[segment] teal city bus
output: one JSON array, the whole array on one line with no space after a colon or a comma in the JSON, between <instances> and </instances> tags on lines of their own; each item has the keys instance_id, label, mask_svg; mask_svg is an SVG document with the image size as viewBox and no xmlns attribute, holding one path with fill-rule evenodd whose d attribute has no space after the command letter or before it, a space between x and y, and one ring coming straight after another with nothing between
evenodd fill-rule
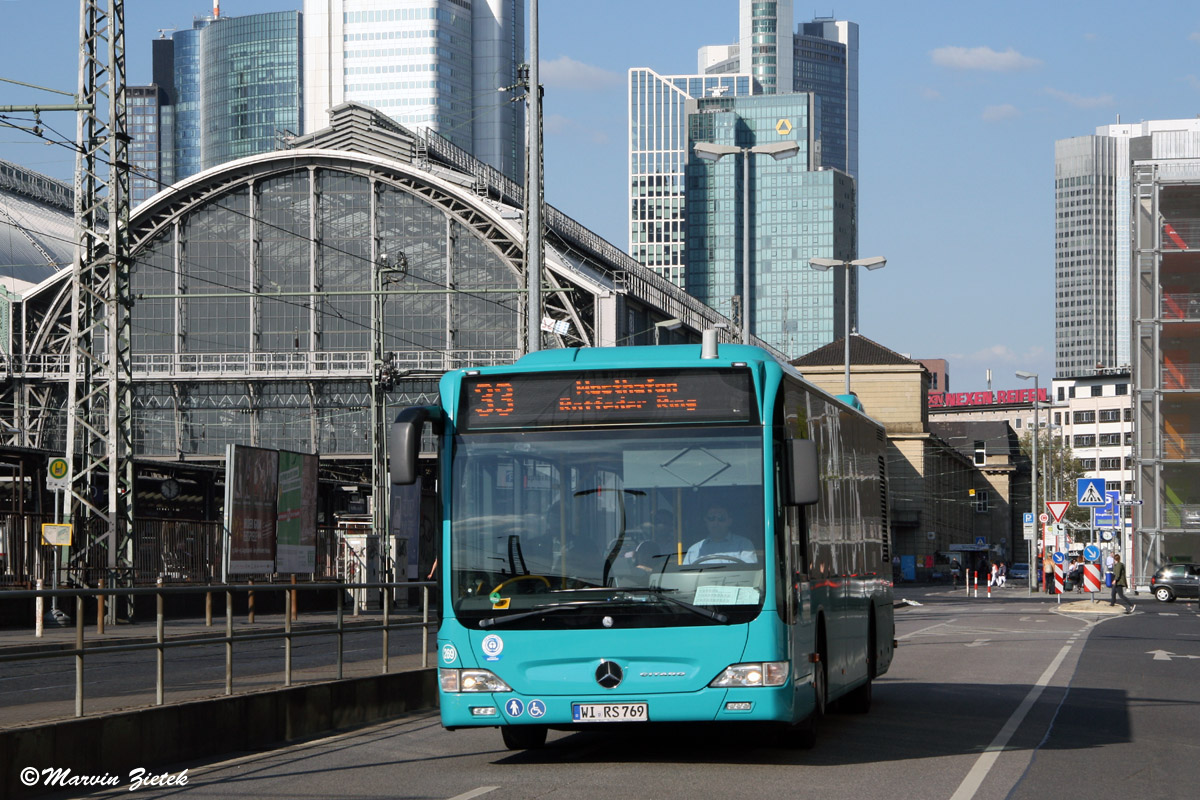
<instances>
[{"instance_id":1,"label":"teal city bus","mask_svg":"<svg viewBox=\"0 0 1200 800\"><path fill-rule=\"evenodd\" d=\"M818 719L835 699L843 709L867 711L874 679L888 670L895 648L891 566L887 546L887 493L884 429L853 405L821 391L758 347L713 343L708 344L547 350L527 355L511 366L451 371L440 380L440 405L404 409L392 427L389 443L393 483L413 483L423 425L432 422L440 447L439 491L443 514L440 568L442 621L438 636L441 719L447 729L498 725L510 749L540 748L549 730L699 721L777 724L803 746L812 746Z\"/></svg>"}]
</instances>

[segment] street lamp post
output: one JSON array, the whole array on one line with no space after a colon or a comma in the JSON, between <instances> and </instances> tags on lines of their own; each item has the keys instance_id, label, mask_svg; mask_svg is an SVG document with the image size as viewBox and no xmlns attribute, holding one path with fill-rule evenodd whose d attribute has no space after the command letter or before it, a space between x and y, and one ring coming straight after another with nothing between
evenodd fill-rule
<instances>
[{"instance_id":1,"label":"street lamp post","mask_svg":"<svg viewBox=\"0 0 1200 800\"><path fill-rule=\"evenodd\" d=\"M742 321L742 340L744 344L751 345L751 307L750 204L749 178L750 174L751 153L769 154L777 161L797 155L799 148L797 141L778 141L747 147L743 147L705 142L696 142L693 148L697 157L709 161L717 161L724 156L739 153L743 154L743 179L742 183L743 207L742 284L740 299Z\"/></svg>"},{"instance_id":2,"label":"street lamp post","mask_svg":"<svg viewBox=\"0 0 1200 800\"><path fill-rule=\"evenodd\" d=\"M657 347L660 342L660 331L664 329L672 331L681 328L684 322L677 318L671 318L666 320L654 323L654 343Z\"/></svg>"},{"instance_id":3,"label":"street lamp post","mask_svg":"<svg viewBox=\"0 0 1200 800\"><path fill-rule=\"evenodd\" d=\"M1031 511L1033 515L1036 536L1038 525L1037 478L1038 460L1038 398L1040 394L1038 383L1039 377L1037 373L1021 371L1016 371L1015 376L1024 380L1033 379L1035 388L1033 408L1034 412L1033 441L1032 452L1030 488L1031 492ZM1036 563L1034 557L1036 553L1032 540L1028 545L1030 570L1029 571L1029 585L1030 593L1033 593L1036 583L1035 568L1041 570L1041 565Z\"/></svg>"},{"instance_id":4,"label":"street lamp post","mask_svg":"<svg viewBox=\"0 0 1200 800\"><path fill-rule=\"evenodd\" d=\"M849 261L814 257L809 260L810 268L820 271L826 271L839 266L843 267L845 271L844 355L845 367L845 395L851 395L850 376L851 371L850 362L850 313L851 309L850 294L850 278L852 268L860 266L872 271L886 266L886 257L872 257L853 260Z\"/></svg>"}]
</instances>

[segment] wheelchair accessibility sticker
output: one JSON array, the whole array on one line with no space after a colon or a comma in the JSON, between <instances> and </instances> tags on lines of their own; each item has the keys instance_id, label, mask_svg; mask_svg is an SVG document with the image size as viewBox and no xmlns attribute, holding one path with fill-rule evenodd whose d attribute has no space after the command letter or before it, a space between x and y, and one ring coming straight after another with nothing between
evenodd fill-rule
<instances>
[{"instance_id":1,"label":"wheelchair accessibility sticker","mask_svg":"<svg viewBox=\"0 0 1200 800\"><path fill-rule=\"evenodd\" d=\"M546 712L546 707L543 701L537 699L529 701L528 708L529 715L534 718L540 718L544 716Z\"/></svg>"},{"instance_id":2,"label":"wheelchair accessibility sticker","mask_svg":"<svg viewBox=\"0 0 1200 800\"><path fill-rule=\"evenodd\" d=\"M502 638L495 634L489 634L482 639L481 647L487 661L493 662L499 660L504 647Z\"/></svg>"}]
</instances>

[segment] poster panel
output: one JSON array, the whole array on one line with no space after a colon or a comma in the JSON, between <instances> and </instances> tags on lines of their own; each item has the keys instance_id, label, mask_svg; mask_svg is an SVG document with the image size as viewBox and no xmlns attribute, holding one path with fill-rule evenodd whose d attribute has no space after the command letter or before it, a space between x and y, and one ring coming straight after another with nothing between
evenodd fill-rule
<instances>
[{"instance_id":1,"label":"poster panel","mask_svg":"<svg viewBox=\"0 0 1200 800\"><path fill-rule=\"evenodd\" d=\"M315 572L318 459L317 455L279 451L279 461L276 568L279 573L310 573Z\"/></svg>"},{"instance_id":2,"label":"poster panel","mask_svg":"<svg viewBox=\"0 0 1200 800\"><path fill-rule=\"evenodd\" d=\"M275 570L276 526L278 511L278 451L240 445L230 445L227 450L225 523L227 531L227 574L272 574Z\"/></svg>"}]
</instances>

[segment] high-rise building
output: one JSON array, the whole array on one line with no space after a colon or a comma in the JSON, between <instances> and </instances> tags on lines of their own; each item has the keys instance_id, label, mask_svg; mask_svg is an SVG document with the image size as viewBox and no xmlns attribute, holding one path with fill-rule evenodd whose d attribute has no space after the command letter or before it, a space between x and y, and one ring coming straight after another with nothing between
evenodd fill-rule
<instances>
[{"instance_id":1,"label":"high-rise building","mask_svg":"<svg viewBox=\"0 0 1200 800\"><path fill-rule=\"evenodd\" d=\"M128 146L129 162L131 166L130 197L132 205L136 206L160 190L163 186L162 143L165 132L162 121L163 93L156 85L127 87L127 132L131 138Z\"/></svg>"},{"instance_id":2,"label":"high-rise building","mask_svg":"<svg viewBox=\"0 0 1200 800\"><path fill-rule=\"evenodd\" d=\"M140 124L142 131L134 130L133 156L140 161L131 199L137 204L170 183L230 160L276 149L280 137L301 133L301 14L296 11L273 12L239 17L220 16L216 8L213 16L195 18L192 27L155 40L152 49L153 83L148 87L131 87L130 124ZM155 125L157 158L150 157L149 125Z\"/></svg>"},{"instance_id":3,"label":"high-rise building","mask_svg":"<svg viewBox=\"0 0 1200 800\"><path fill-rule=\"evenodd\" d=\"M1153 136L1164 153L1170 142L1182 142L1200 132L1200 119L1182 119L1099 126L1094 135L1058 140L1055 144L1055 191L1056 207L1055 236L1055 374L1059 379L1092 375L1098 370L1130 365L1132 359L1130 306L1131 278L1131 217L1130 141Z\"/></svg>"},{"instance_id":4,"label":"high-rise building","mask_svg":"<svg viewBox=\"0 0 1200 800\"><path fill-rule=\"evenodd\" d=\"M1134 496L1143 503L1134 509L1132 552L1127 557L1133 579L1143 586L1156 567L1169 563L1200 562L1200 128L1189 125L1195 119L1153 123L1128 140L1132 218L1131 332L1133 339L1134 465Z\"/></svg>"},{"instance_id":5,"label":"high-rise building","mask_svg":"<svg viewBox=\"0 0 1200 800\"><path fill-rule=\"evenodd\" d=\"M779 2L764 2L760 0L739 0L739 51L742 61L741 71L747 72L758 80L767 94L792 92L794 51L792 46L793 0L783 0Z\"/></svg>"},{"instance_id":6,"label":"high-rise building","mask_svg":"<svg viewBox=\"0 0 1200 800\"><path fill-rule=\"evenodd\" d=\"M750 74L760 83L762 93L812 92L820 98L822 111L815 164L819 166L832 166L858 178L858 70L859 28L857 23L828 17L818 17L798 25L795 34L790 33L793 17L790 2L760 2L753 0L740 0L739 15L740 35L738 44L704 46L698 50L698 71L706 75L736 73ZM751 65L746 64L740 54L752 51Z\"/></svg>"},{"instance_id":7,"label":"high-rise building","mask_svg":"<svg viewBox=\"0 0 1200 800\"><path fill-rule=\"evenodd\" d=\"M777 161L765 154L750 154L748 175L743 156L729 156L712 163L692 155L687 165L686 289L690 294L740 322L743 315L734 298L741 298L742 257L751 260L750 329L759 338L793 358L836 340L845 328L845 312L849 305L852 327L857 323L857 276L852 273L850 304L846 302L844 277L840 270L817 272L808 267L810 257L853 259L856 246L856 200L854 179L838 169L813 169L819 100L809 93L697 99L689 104L688 151L699 141L742 148L792 139L800 146L795 157ZM743 217L743 192L749 192L750 220ZM750 250L743 255L745 226L750 225Z\"/></svg>"},{"instance_id":8,"label":"high-rise building","mask_svg":"<svg viewBox=\"0 0 1200 800\"><path fill-rule=\"evenodd\" d=\"M518 88L518 68L524 61L524 0L304 0L304 79L305 131L319 130L328 124L328 110L350 100L370 106L414 130L432 130L514 180L524 175L524 90Z\"/></svg>"},{"instance_id":9,"label":"high-rise building","mask_svg":"<svg viewBox=\"0 0 1200 800\"><path fill-rule=\"evenodd\" d=\"M794 71L793 90L797 92L812 92L821 99L821 115L819 135L820 149L819 165L835 167L858 179L858 135L859 119L858 64L859 32L857 23L829 18L818 18L800 25L794 39Z\"/></svg>"},{"instance_id":10,"label":"high-rise building","mask_svg":"<svg viewBox=\"0 0 1200 800\"><path fill-rule=\"evenodd\" d=\"M629 71L629 177L629 198L630 254L642 264L680 287L684 287L686 226L685 205L685 170L689 159L687 127L689 102L704 97L748 96L758 91L757 81L745 74L664 76L644 68L634 68Z\"/></svg>"}]
</instances>

